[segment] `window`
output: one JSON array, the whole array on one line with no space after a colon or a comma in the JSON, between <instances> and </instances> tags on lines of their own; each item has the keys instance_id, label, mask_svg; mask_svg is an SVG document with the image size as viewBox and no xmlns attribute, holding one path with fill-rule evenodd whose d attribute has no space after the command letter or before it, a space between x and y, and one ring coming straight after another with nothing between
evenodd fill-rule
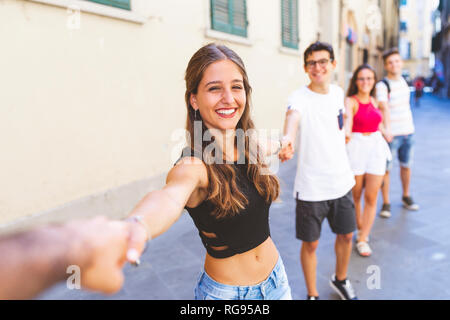
<instances>
[{"instance_id":1,"label":"window","mask_svg":"<svg viewBox=\"0 0 450 320\"><path fill-rule=\"evenodd\" d=\"M282 45L289 48L298 49L299 38L298 23L298 0L281 0L281 18L282 24L281 29L282 35Z\"/></svg>"},{"instance_id":2,"label":"window","mask_svg":"<svg viewBox=\"0 0 450 320\"><path fill-rule=\"evenodd\" d=\"M407 32L408 28L407 23L406 21L400 21L400 31L402 31Z\"/></svg>"},{"instance_id":3,"label":"window","mask_svg":"<svg viewBox=\"0 0 450 320\"><path fill-rule=\"evenodd\" d=\"M33 2L52 5L73 11L87 12L103 16L141 24L146 23L149 19L141 13L143 13L143 2L149 0L27 0Z\"/></svg>"},{"instance_id":4,"label":"window","mask_svg":"<svg viewBox=\"0 0 450 320\"><path fill-rule=\"evenodd\" d=\"M214 30L220 31L244 37L247 37L247 27L248 23L247 19L246 0L211 0L211 28Z\"/></svg>"},{"instance_id":5,"label":"window","mask_svg":"<svg viewBox=\"0 0 450 320\"><path fill-rule=\"evenodd\" d=\"M130 4L131 0L86 0L89 1L106 5L127 10L131 10L131 6Z\"/></svg>"},{"instance_id":6,"label":"window","mask_svg":"<svg viewBox=\"0 0 450 320\"><path fill-rule=\"evenodd\" d=\"M409 41L405 38L400 38L399 41L399 46L400 54L404 60L408 60L411 59L411 47L412 45L410 41Z\"/></svg>"}]
</instances>

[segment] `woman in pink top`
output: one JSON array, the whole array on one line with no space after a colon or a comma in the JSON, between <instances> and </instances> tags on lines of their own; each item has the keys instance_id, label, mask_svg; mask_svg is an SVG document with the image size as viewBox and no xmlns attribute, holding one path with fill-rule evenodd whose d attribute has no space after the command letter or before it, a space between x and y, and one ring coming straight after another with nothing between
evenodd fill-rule
<instances>
[{"instance_id":1,"label":"woman in pink top","mask_svg":"<svg viewBox=\"0 0 450 320\"><path fill-rule=\"evenodd\" d=\"M352 191L354 199L358 232L356 247L358 252L361 256L367 257L371 255L372 251L368 243L370 233L376 213L377 194L381 187L386 168L386 161L391 158L390 150L382 134L385 128L382 120L388 118L387 110L379 110L375 97L376 72L369 66L365 64L357 68L352 77L345 102L346 106L346 134L347 150L351 166L355 176L356 183ZM364 190L364 207L361 211L361 198Z\"/></svg>"}]
</instances>

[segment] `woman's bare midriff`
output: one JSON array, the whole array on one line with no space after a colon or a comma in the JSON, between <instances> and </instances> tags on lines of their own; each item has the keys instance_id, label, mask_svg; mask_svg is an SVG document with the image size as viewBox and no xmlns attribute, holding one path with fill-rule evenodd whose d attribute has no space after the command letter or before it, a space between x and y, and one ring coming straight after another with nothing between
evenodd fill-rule
<instances>
[{"instance_id":1,"label":"woman's bare midriff","mask_svg":"<svg viewBox=\"0 0 450 320\"><path fill-rule=\"evenodd\" d=\"M277 262L279 254L271 238L269 236L264 242L257 247L244 253L235 255L231 257L222 259L214 258L208 254L206 254L205 263L205 271L212 279L220 283L228 285L241 286L246 286L255 285L267 279Z\"/></svg>"}]
</instances>

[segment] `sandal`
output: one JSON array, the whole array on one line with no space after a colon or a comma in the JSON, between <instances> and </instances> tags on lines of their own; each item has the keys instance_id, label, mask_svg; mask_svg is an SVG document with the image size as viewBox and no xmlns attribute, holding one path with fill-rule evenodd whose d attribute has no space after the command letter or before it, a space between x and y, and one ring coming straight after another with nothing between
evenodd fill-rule
<instances>
[{"instance_id":1,"label":"sandal","mask_svg":"<svg viewBox=\"0 0 450 320\"><path fill-rule=\"evenodd\" d=\"M359 255L363 257L367 257L371 256L372 252L372 251L370 247L367 242L362 241L356 243L356 248L358 252Z\"/></svg>"}]
</instances>

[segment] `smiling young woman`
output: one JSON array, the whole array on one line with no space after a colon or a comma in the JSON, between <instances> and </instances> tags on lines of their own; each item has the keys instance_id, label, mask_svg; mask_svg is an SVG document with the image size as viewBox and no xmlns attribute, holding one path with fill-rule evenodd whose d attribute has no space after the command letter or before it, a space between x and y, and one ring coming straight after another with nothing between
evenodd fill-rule
<instances>
[{"instance_id":1,"label":"smiling young woman","mask_svg":"<svg viewBox=\"0 0 450 320\"><path fill-rule=\"evenodd\" d=\"M349 158L356 183L352 191L354 201L358 233L356 247L359 254L364 257L370 256L372 251L369 245L369 236L376 214L377 194L380 189L386 169L386 162L391 159L391 154L387 143L383 137L389 135L386 125L388 125L387 116L382 117L388 110L379 110L379 105L375 99L376 93L376 72L367 64L359 66L354 73L347 93L346 104L347 115L346 122L346 139ZM364 207L362 210L361 199L364 192Z\"/></svg>"},{"instance_id":2,"label":"smiling young woman","mask_svg":"<svg viewBox=\"0 0 450 320\"><path fill-rule=\"evenodd\" d=\"M201 117L205 123L205 126L210 129L213 128L221 130L234 130L245 109L246 103L246 97L243 78L239 70L233 62L229 60L222 60L212 64L205 72L196 93L191 93L190 98L190 103L194 111L199 111Z\"/></svg>"},{"instance_id":3,"label":"smiling young woman","mask_svg":"<svg viewBox=\"0 0 450 320\"><path fill-rule=\"evenodd\" d=\"M238 160L236 156L238 152L234 133L238 128L245 132L256 128L250 116L251 89L245 67L239 56L227 47L210 44L200 49L192 58L188 65L186 72L186 90L185 97L188 114L186 127L191 138L190 145L195 147L194 121L198 120L202 122L202 138L207 130L217 134L215 139L219 148L223 147L225 153L233 150L224 156L234 161ZM236 176L232 166L214 162L206 167L210 178L210 199L216 206L215 212L221 217L226 213L231 215L235 214L244 207L246 200L235 186L233 178L230 185L221 183L225 179ZM249 176L262 196L268 201L274 201L278 196L279 184L277 178L272 175L262 175L261 170L266 167L258 154L250 155L252 139L245 137L245 148L243 153ZM201 150L195 150L197 154L205 155L204 151L210 145L210 141L202 140ZM258 159L257 164L252 164L250 160L251 155ZM228 110L235 110L228 114L223 114Z\"/></svg>"}]
</instances>

